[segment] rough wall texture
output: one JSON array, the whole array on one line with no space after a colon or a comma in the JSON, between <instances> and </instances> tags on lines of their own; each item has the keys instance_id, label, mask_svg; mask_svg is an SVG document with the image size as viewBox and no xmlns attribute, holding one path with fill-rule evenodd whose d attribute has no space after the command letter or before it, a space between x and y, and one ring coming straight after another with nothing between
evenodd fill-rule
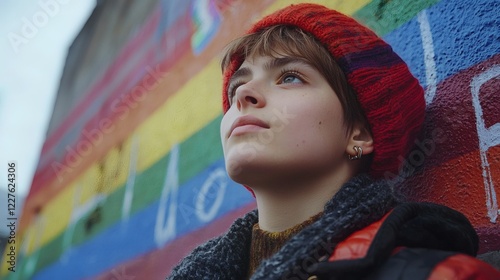
<instances>
[{"instance_id":1,"label":"rough wall texture","mask_svg":"<svg viewBox=\"0 0 500 280\"><path fill-rule=\"evenodd\" d=\"M225 174L219 137L221 78L217 56L227 42L241 34L256 19L294 1L274 0L250 1L236 0L150 1L118 4L102 0L70 49L51 124L21 222L16 272L8 274L6 261L2 261L2 279L135 279L162 279L174 264L198 244L224 231L233 220L254 207L253 199L245 189L232 182ZM381 0L327 1L315 1L354 16L386 39L403 58L426 89L427 113L425 128L408 159L401 158L402 167L398 174L387 174L387 178L413 199L444 203L466 214L481 235L481 253L500 250L497 196L500 184L500 118L498 92L500 85L500 48L499 21L500 3L495 0L478 0L473 3L463 0Z\"/></svg>"}]
</instances>

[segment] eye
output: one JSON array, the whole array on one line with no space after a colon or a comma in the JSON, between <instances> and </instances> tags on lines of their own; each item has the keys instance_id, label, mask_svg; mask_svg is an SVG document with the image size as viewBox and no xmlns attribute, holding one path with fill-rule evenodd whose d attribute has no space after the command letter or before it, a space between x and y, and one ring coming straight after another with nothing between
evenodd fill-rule
<instances>
[{"instance_id":1,"label":"eye","mask_svg":"<svg viewBox=\"0 0 500 280\"><path fill-rule=\"evenodd\" d=\"M299 83L303 83L304 81L301 75L298 71L292 70L283 70L279 80L278 79L278 83L288 84Z\"/></svg>"}]
</instances>

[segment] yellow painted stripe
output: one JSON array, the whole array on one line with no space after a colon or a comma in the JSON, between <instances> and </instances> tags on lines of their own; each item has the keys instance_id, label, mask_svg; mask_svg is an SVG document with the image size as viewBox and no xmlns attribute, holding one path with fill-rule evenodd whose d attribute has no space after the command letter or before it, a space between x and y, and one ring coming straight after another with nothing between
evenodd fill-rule
<instances>
[{"instance_id":1,"label":"yellow painted stripe","mask_svg":"<svg viewBox=\"0 0 500 280\"><path fill-rule=\"evenodd\" d=\"M70 221L73 205L83 205L99 194L108 195L124 184L127 178L130 152L130 144L132 137L139 137L139 152L137 165L138 173L148 168L166 154L171 149L172 145L183 141L205 126L221 112L221 77L219 65L219 58L215 58L199 73L195 76L145 121L138 128L124 143L122 147L116 147L109 152L103 161L94 164L69 186L65 188L42 209L41 214L45 217L48 225L43 232L38 247L42 246L60 234L68 225ZM314 1L347 14L352 14L370 1L366 0L344 1ZM275 10L300 1L289 1L279 0L272 4L263 14L267 14ZM34 246L29 246L28 252L35 250ZM75 193L79 193L79 198L75 199ZM27 231L31 230L32 226L28 226ZM161 90L161 84L156 90ZM168 83L167 79L161 83ZM154 94L162 94L158 92Z\"/></svg>"}]
</instances>

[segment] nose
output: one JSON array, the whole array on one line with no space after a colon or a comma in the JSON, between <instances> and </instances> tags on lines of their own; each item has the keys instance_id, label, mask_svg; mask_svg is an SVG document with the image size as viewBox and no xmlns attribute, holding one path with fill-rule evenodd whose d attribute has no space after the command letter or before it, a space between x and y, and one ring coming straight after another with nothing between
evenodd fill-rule
<instances>
[{"instance_id":1,"label":"nose","mask_svg":"<svg viewBox=\"0 0 500 280\"><path fill-rule=\"evenodd\" d=\"M243 110L244 108L251 107L259 108L265 106L266 100L263 94L262 88L257 86L256 83L248 82L238 87L235 92L236 96L236 104L239 111Z\"/></svg>"}]
</instances>

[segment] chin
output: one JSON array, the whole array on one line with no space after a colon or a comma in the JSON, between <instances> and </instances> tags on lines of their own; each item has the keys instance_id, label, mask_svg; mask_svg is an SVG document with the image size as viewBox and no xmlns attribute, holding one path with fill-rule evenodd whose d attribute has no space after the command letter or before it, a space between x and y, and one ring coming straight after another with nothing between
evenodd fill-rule
<instances>
[{"instance_id":1,"label":"chin","mask_svg":"<svg viewBox=\"0 0 500 280\"><path fill-rule=\"evenodd\" d=\"M226 170L229 176L233 181L238 182L237 179L241 174L243 170L243 168L238 164L234 162L231 161L227 162L226 160Z\"/></svg>"},{"instance_id":2,"label":"chin","mask_svg":"<svg viewBox=\"0 0 500 280\"><path fill-rule=\"evenodd\" d=\"M262 168L263 164L259 162L257 158L252 159L239 157L234 158L230 158L225 160L227 174L233 181L238 183L247 185L253 183L257 179L262 178L264 174Z\"/></svg>"}]
</instances>

